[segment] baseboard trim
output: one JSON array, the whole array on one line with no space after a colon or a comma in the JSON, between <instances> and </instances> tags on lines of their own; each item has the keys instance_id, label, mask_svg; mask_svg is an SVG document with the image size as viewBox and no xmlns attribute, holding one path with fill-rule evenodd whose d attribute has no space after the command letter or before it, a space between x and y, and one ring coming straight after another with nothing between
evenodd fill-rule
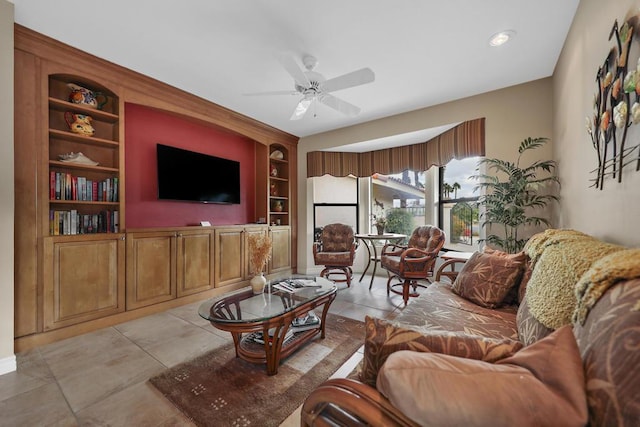
<instances>
[{"instance_id":1,"label":"baseboard trim","mask_svg":"<svg viewBox=\"0 0 640 427\"><path fill-rule=\"evenodd\" d=\"M1 359L0 360L0 375L4 375L4 374L16 371L17 367L16 359L15 355L11 355L11 356Z\"/></svg>"}]
</instances>

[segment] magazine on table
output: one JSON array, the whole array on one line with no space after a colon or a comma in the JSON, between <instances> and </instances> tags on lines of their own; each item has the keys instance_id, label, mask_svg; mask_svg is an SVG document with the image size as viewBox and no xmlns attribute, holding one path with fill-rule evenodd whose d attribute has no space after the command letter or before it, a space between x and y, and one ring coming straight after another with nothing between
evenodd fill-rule
<instances>
[{"instance_id":1,"label":"magazine on table","mask_svg":"<svg viewBox=\"0 0 640 427\"><path fill-rule=\"evenodd\" d=\"M252 337L253 341L257 343L264 344L264 341L263 332L255 332ZM284 342L285 342L291 338L292 338L295 332L290 327L284 337ZM269 341L273 341L273 338L275 334L276 328L272 328L268 330L269 337Z\"/></svg>"},{"instance_id":2,"label":"magazine on table","mask_svg":"<svg viewBox=\"0 0 640 427\"><path fill-rule=\"evenodd\" d=\"M312 278L296 278L294 279L288 279L282 280L273 285L273 288L280 290L285 292L292 293L300 289L322 287Z\"/></svg>"},{"instance_id":3,"label":"magazine on table","mask_svg":"<svg viewBox=\"0 0 640 427\"><path fill-rule=\"evenodd\" d=\"M313 329L318 329L321 324L321 320L312 309L310 311L294 319L286 333L284 339L285 342L292 338L295 333ZM254 332L251 338L256 343L264 344L263 332ZM271 328L268 332L270 341L272 341L276 331L276 328Z\"/></svg>"},{"instance_id":4,"label":"magazine on table","mask_svg":"<svg viewBox=\"0 0 640 427\"><path fill-rule=\"evenodd\" d=\"M317 328L321 322L320 318L311 310L305 314L296 318L292 321L291 328L296 332L300 332L306 330Z\"/></svg>"}]
</instances>

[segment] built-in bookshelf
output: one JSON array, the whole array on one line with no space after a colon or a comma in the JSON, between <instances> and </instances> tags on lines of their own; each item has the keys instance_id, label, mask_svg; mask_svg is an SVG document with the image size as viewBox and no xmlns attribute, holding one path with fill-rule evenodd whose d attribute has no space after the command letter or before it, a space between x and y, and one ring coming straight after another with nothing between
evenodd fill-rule
<instances>
[{"instance_id":1,"label":"built-in bookshelf","mask_svg":"<svg viewBox=\"0 0 640 427\"><path fill-rule=\"evenodd\" d=\"M48 79L48 123L49 205L49 236L120 232L120 191L121 187L120 142L120 114L119 99L114 93L101 85L77 76L62 74L51 74ZM98 100L92 104L85 98L76 103L71 100L74 85L87 91ZM75 128L80 121L85 127L84 132Z\"/></svg>"},{"instance_id":2,"label":"built-in bookshelf","mask_svg":"<svg viewBox=\"0 0 640 427\"><path fill-rule=\"evenodd\" d=\"M289 200L290 196L289 175L290 171L289 162L289 152L286 147L278 144L270 145L269 168L269 221L270 225L290 225L290 211Z\"/></svg>"}]
</instances>

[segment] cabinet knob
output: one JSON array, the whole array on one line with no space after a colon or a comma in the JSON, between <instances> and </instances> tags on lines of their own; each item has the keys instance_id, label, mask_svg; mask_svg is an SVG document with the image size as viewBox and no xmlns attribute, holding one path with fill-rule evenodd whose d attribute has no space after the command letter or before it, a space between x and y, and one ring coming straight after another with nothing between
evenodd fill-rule
<instances>
[{"instance_id":1,"label":"cabinet knob","mask_svg":"<svg viewBox=\"0 0 640 427\"><path fill-rule=\"evenodd\" d=\"M182 233L177 233L177 237L182 237L183 236Z\"/></svg>"},{"instance_id":2,"label":"cabinet knob","mask_svg":"<svg viewBox=\"0 0 640 427\"><path fill-rule=\"evenodd\" d=\"M126 240L126 237L125 236L122 236L118 239L122 241Z\"/></svg>"}]
</instances>

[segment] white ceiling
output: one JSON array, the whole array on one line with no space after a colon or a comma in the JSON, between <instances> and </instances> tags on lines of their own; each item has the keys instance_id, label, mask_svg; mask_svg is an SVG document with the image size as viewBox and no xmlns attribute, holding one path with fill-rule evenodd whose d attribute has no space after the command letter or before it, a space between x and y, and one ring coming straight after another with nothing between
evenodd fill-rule
<instances>
[{"instance_id":1,"label":"white ceiling","mask_svg":"<svg viewBox=\"0 0 640 427\"><path fill-rule=\"evenodd\" d=\"M292 134L303 137L550 76L553 70L580 0L328 0L320 1L290 0L55 0L9 0L14 3L16 22L75 47L164 82ZM244 93L293 89L293 80L275 58L280 52L300 58L308 53L320 61L315 70L328 79L365 67L372 68L376 77L372 83L332 93L362 109L358 116L347 117L321 104L310 110L302 120L289 121L299 97L290 95L245 97ZM490 35L503 30L514 30L516 35L508 45L497 48L488 46Z\"/></svg>"}]
</instances>

